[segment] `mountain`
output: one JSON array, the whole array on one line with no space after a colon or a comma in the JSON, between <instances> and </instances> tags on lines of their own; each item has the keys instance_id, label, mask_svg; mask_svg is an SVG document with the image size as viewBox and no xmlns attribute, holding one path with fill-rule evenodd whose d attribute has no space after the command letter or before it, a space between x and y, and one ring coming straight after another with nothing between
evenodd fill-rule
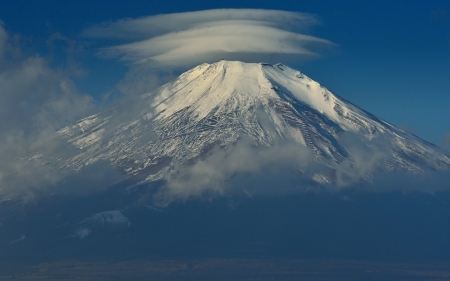
<instances>
[{"instance_id":1,"label":"mountain","mask_svg":"<svg viewBox=\"0 0 450 281\"><path fill-rule=\"evenodd\" d=\"M110 263L112 276L125 280L133 279L116 267L118 260L138 265L140 260L157 260L190 262L174 270L183 274L196 267L199 260L231 258L241 262L243 258L252 260L323 259L322 271L332 260L409 261L432 261L450 261L450 224L446 223L450 215L450 191L405 192L387 186L386 192L362 192L356 188L340 190L344 175L355 183L376 178L378 172L401 175L400 189L414 175L429 170L441 170L450 168L450 157L438 148L362 110L334 94L303 74L284 65L220 61L213 64L202 64L156 90L79 121L59 131L59 136L73 145L72 150L62 141L62 153L31 166L51 179L52 174L38 168L45 165L65 177L53 186L42 187L42 191L33 189L34 182L30 181L29 196L24 199L0 194L0 272L25 272L17 264L25 264L30 271L49 275L46 268L55 268L60 276L71 277L62 273L72 268L87 276L92 276L84 267L74 266L72 261L92 261L100 267ZM419 183L429 191L438 180L448 187L449 179L446 171L446 177ZM167 270L158 268L155 274L167 281ZM330 186L337 192L314 192ZM313 192L297 192L310 187ZM45 270L37 270L36 264L41 264ZM67 267L60 261L71 261Z\"/></svg>"},{"instance_id":2,"label":"mountain","mask_svg":"<svg viewBox=\"0 0 450 281\"><path fill-rule=\"evenodd\" d=\"M333 171L342 163L346 163L351 167L361 165L353 145L355 138L358 148L377 161L376 169L386 171L404 171L419 173L428 169L441 170L450 168L450 157L437 147L361 109L338 96L300 72L281 64L249 63L223 60L212 64L202 64L184 73L173 81L124 105L93 115L60 130L59 135L77 147L76 155L60 161L61 166L77 170L101 160L107 161L129 175L140 175L149 182L162 177L162 173L172 162L191 163L215 147L227 148L244 139L249 141L254 147L268 148L287 142L293 143L300 148L307 148L314 155L313 159L328 168L328 172L313 178L317 182L334 183Z\"/></svg>"}]
</instances>

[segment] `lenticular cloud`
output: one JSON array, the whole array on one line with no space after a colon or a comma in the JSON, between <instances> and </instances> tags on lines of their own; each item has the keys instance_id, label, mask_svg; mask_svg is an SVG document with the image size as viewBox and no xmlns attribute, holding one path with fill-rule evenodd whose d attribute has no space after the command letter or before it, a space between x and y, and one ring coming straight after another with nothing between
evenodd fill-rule
<instances>
[{"instance_id":1,"label":"lenticular cloud","mask_svg":"<svg viewBox=\"0 0 450 281\"><path fill-rule=\"evenodd\" d=\"M213 62L221 59L249 61L282 61L287 58L292 59L307 59L319 56L318 50L334 45L330 41L307 34L309 28L320 23L315 16L310 14L271 10L241 9L220 9L192 12L151 16L137 19L126 19L100 24L84 30L82 36L98 40L115 40L107 46L101 49L101 55L107 57L119 57L124 60L134 63L148 63L156 67L181 68L190 67L205 62ZM117 40L122 40L118 45Z\"/></svg>"}]
</instances>

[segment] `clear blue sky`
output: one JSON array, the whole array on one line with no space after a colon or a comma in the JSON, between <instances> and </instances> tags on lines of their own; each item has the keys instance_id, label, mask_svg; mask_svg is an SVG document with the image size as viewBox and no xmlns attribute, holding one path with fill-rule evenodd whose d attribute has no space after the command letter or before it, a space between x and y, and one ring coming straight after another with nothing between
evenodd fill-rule
<instances>
[{"instance_id":1,"label":"clear blue sky","mask_svg":"<svg viewBox=\"0 0 450 281\"><path fill-rule=\"evenodd\" d=\"M332 1L319 0L299 1L255 1L251 0L207 1L87 1L83 0L77 1L3 1L0 17L8 34L19 34L26 43L25 51L47 57L52 53L54 65L63 64L66 59L57 45L50 50L47 42L56 32L76 42L81 41L79 34L86 28L105 21L146 16L158 14L221 8L249 8L272 9L303 12L316 14L323 23L313 29L312 34L340 45L334 51L326 53L319 59L289 65L306 74L339 95L368 111L396 125L403 126L424 139L440 145L445 134L450 131L450 1L440 0L356 1L352 0ZM85 78L76 80L80 90L98 98L111 89L126 74L127 66L116 60L107 60L96 57L96 46L83 45L83 55L77 58L79 66L86 70Z\"/></svg>"}]
</instances>

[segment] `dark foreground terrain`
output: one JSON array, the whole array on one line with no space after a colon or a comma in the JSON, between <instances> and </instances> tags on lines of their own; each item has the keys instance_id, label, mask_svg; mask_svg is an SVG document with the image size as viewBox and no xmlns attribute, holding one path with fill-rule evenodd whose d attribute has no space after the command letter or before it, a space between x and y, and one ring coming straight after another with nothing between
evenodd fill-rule
<instances>
[{"instance_id":1,"label":"dark foreground terrain","mask_svg":"<svg viewBox=\"0 0 450 281\"><path fill-rule=\"evenodd\" d=\"M155 205L150 197L138 191L129 194L117 188L101 194L86 196L59 196L44 198L27 204L10 202L1 204L0 239L0 280L450 280L450 192L443 192L434 194L394 192L386 193L364 193L348 191L339 194L311 193L282 196L236 197L173 203L165 207ZM110 211L124 216L117 222L111 222L106 219L94 220L96 214Z\"/></svg>"},{"instance_id":2,"label":"dark foreground terrain","mask_svg":"<svg viewBox=\"0 0 450 281\"><path fill-rule=\"evenodd\" d=\"M205 259L201 260L167 260L145 261L141 260L124 262L94 262L64 261L38 264L34 266L1 267L0 280L115 280L153 280L157 281L178 280L256 280L260 281L285 280L349 280L403 280L407 281L422 280L450 280L450 263L401 263L363 262L336 260L260 260L238 259Z\"/></svg>"}]
</instances>

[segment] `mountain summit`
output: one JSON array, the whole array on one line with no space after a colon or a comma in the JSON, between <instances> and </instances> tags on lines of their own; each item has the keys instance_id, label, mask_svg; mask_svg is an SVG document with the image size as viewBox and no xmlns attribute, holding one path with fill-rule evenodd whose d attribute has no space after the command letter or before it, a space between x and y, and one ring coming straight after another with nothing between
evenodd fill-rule
<instances>
[{"instance_id":1,"label":"mountain summit","mask_svg":"<svg viewBox=\"0 0 450 281\"><path fill-rule=\"evenodd\" d=\"M450 168L450 157L435 146L359 108L328 90L302 73L281 64L249 63L223 60L212 64L202 64L182 74L178 78L154 91L141 96L130 105L117 107L86 118L61 130L60 135L78 148L77 154L69 159L61 160L63 166L78 169L104 159L130 175L145 174L148 182L159 177L158 173L174 161L191 164L214 147L226 148L245 138L255 147L269 147L287 142L294 143L300 148L309 148L315 159L331 169L344 162L358 166L356 153L348 139L357 139L358 147L370 155L384 155L378 159L377 169L388 171L402 171L419 172L429 169L439 170ZM125 112L132 108L130 113Z\"/></svg>"}]
</instances>

